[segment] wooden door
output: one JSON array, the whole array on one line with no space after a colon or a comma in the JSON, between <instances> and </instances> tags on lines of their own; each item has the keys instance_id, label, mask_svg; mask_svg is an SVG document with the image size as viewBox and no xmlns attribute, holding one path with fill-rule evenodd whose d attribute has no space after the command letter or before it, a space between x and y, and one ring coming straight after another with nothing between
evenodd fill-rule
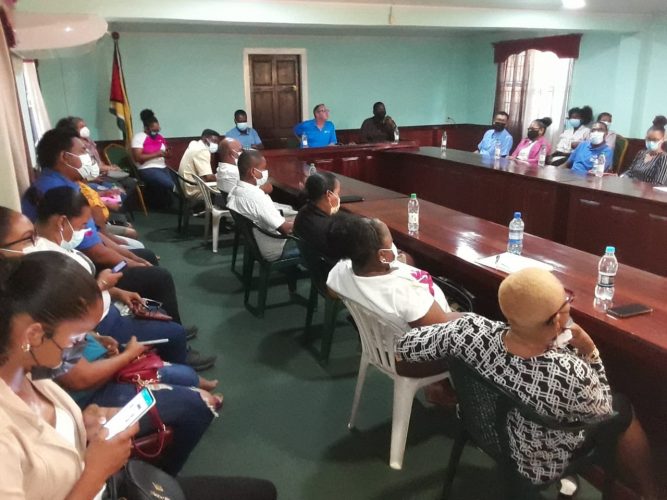
<instances>
[{"instance_id":1,"label":"wooden door","mask_svg":"<svg viewBox=\"0 0 667 500\"><path fill-rule=\"evenodd\" d=\"M292 127L301 121L301 96L300 55L249 55L251 102L251 109L253 126L258 132L266 147L284 147L287 140L293 137Z\"/></svg>"}]
</instances>

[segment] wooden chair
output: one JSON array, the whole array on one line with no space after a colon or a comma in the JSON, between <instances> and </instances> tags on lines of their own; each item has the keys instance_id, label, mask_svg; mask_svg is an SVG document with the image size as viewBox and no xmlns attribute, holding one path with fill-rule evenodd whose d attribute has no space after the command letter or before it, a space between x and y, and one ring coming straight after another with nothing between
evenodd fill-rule
<instances>
[{"instance_id":1,"label":"wooden chair","mask_svg":"<svg viewBox=\"0 0 667 500\"><path fill-rule=\"evenodd\" d=\"M627 151L629 143L628 139L618 134L617 133L615 146L614 151L614 159L612 167L612 173L621 174L620 169L622 168L623 164Z\"/></svg>"},{"instance_id":2,"label":"wooden chair","mask_svg":"<svg viewBox=\"0 0 667 500\"><path fill-rule=\"evenodd\" d=\"M459 358L449 358L449 366L451 375L457 394L460 430L452 448L446 474L442 497L443 500L449 500L457 467L466 443L470 440L485 453L495 460L500 468L504 483L502 489L494 498L510 500L522 500L531 499L548 484L534 484L518 472L510 446L510 431L507 424L508 413L517 411L525 418L546 428L571 432L590 431L598 424L566 423L537 413L534 409L524 403L517 397L483 376ZM605 452L601 455L610 458L603 465L605 469L605 479L603 493L603 499L610 500L613 487L616 441L598 445L605 448ZM593 449L590 452L572 462L565 475L574 474L593 463Z\"/></svg>"},{"instance_id":3,"label":"wooden chair","mask_svg":"<svg viewBox=\"0 0 667 500\"><path fill-rule=\"evenodd\" d=\"M115 164L128 173L137 180L137 188L136 190L139 203L145 215L148 215L146 205L144 200L143 191L144 184L138 174L138 170L135 164L126 148L119 144L110 144L104 148L104 155L108 164Z\"/></svg>"}]
</instances>

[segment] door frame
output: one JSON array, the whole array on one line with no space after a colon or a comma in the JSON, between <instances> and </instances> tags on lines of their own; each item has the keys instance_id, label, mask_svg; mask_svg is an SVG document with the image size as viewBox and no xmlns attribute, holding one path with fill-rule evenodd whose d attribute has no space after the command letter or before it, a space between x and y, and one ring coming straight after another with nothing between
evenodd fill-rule
<instances>
[{"instance_id":1,"label":"door frame","mask_svg":"<svg viewBox=\"0 0 667 500\"><path fill-rule=\"evenodd\" d=\"M308 119L311 113L309 109L308 96L307 50L304 48L243 48L243 55L244 90L245 104L245 109L247 113L249 125L252 126L251 92L250 87L250 71L249 56L259 54L277 55L281 54L290 55L300 55L300 77L301 87L300 91L302 104L301 115L302 120Z\"/></svg>"}]
</instances>

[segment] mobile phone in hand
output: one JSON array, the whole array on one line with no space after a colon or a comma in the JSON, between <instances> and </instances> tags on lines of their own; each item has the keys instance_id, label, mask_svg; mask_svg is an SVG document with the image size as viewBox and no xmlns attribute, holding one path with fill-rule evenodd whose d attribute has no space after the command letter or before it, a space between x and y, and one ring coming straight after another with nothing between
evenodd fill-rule
<instances>
[{"instance_id":1,"label":"mobile phone in hand","mask_svg":"<svg viewBox=\"0 0 667 500\"><path fill-rule=\"evenodd\" d=\"M125 261L121 261L112 268L112 273L117 273L124 269L127 265L127 262Z\"/></svg>"},{"instance_id":2,"label":"mobile phone in hand","mask_svg":"<svg viewBox=\"0 0 667 500\"><path fill-rule=\"evenodd\" d=\"M134 424L154 406L156 402L153 393L146 387L145 387L134 397L117 413L103 426L109 431L106 440L112 439L116 435L125 430Z\"/></svg>"}]
</instances>

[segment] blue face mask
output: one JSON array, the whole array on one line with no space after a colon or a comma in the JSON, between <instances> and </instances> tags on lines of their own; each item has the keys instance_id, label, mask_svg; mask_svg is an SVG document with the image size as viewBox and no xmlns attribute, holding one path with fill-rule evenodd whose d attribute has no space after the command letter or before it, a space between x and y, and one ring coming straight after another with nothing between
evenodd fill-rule
<instances>
[{"instance_id":1,"label":"blue face mask","mask_svg":"<svg viewBox=\"0 0 667 500\"><path fill-rule=\"evenodd\" d=\"M658 151L660 145L660 141L656 141L646 140L645 142L647 150L653 152Z\"/></svg>"},{"instance_id":2,"label":"blue face mask","mask_svg":"<svg viewBox=\"0 0 667 500\"><path fill-rule=\"evenodd\" d=\"M578 128L581 124L581 120L579 119L574 119L570 118L569 120L568 118L568 124L573 128Z\"/></svg>"},{"instance_id":3,"label":"blue face mask","mask_svg":"<svg viewBox=\"0 0 667 500\"><path fill-rule=\"evenodd\" d=\"M32 366L31 375L33 380L48 379L54 379L65 374L73 368L83 356L84 351L87 345L88 344L84 336L83 338L74 342L72 346L62 350L62 364L56 368L51 368L40 365Z\"/></svg>"},{"instance_id":4,"label":"blue face mask","mask_svg":"<svg viewBox=\"0 0 667 500\"><path fill-rule=\"evenodd\" d=\"M236 122L236 127L237 127L239 131L243 132L247 130L248 126L247 122L238 122L237 124Z\"/></svg>"}]
</instances>

